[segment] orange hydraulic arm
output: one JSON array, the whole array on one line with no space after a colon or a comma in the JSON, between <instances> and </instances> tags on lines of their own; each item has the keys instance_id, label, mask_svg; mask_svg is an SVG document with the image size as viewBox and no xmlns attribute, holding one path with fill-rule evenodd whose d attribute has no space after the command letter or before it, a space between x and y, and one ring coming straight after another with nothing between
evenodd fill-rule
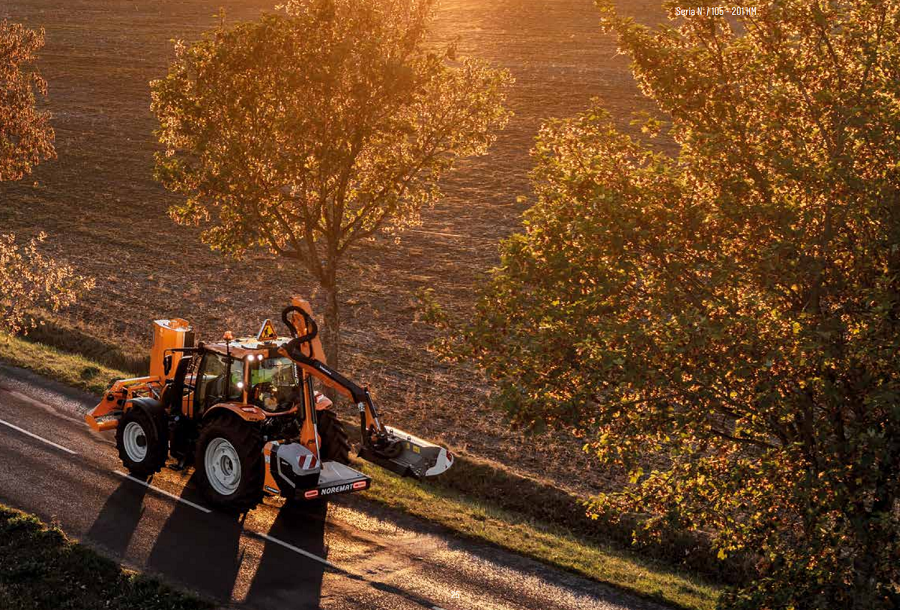
<instances>
[{"instance_id":1,"label":"orange hydraulic arm","mask_svg":"<svg viewBox=\"0 0 900 610\"><path fill-rule=\"evenodd\" d=\"M369 391L328 367L317 336L318 328L312 317L309 302L295 297L292 305L283 311L282 319L290 330L293 339L281 348L280 353L290 359L305 372L353 401L359 410L362 441L358 456L398 474L419 479L440 474L452 466L454 458L451 453L444 448L397 429L384 426L379 421L376 408Z\"/></svg>"},{"instance_id":2,"label":"orange hydraulic arm","mask_svg":"<svg viewBox=\"0 0 900 610\"><path fill-rule=\"evenodd\" d=\"M292 305L282 312L282 320L289 329L293 338L278 351L290 359L304 371L355 403L359 410L361 419L361 431L364 444L369 440L374 441L386 435L386 431L378 419L376 408L368 390L359 386L351 380L331 369L324 363L325 358L318 335L318 327L311 315L311 307L307 301L295 298Z\"/></svg>"},{"instance_id":3,"label":"orange hydraulic arm","mask_svg":"<svg viewBox=\"0 0 900 610\"><path fill-rule=\"evenodd\" d=\"M383 426L379 420L375 404L368 390L360 386L327 366L318 337L318 328L312 317L309 302L295 297L292 305L283 311L282 319L289 329L293 338L279 350L281 354L289 358L307 374L352 400L359 410L362 444L358 453L359 457L403 476L409 476L419 479L440 474L452 466L454 457L444 448L414 436L399 429Z\"/></svg>"},{"instance_id":4,"label":"orange hydraulic arm","mask_svg":"<svg viewBox=\"0 0 900 610\"><path fill-rule=\"evenodd\" d=\"M192 327L186 320L176 318L154 321L153 345L151 351L149 376L116 381L112 387L107 391L99 404L84 417L92 429L99 431L115 429L118 424L117 416L129 407L127 403L132 399L139 396L151 396L158 399L167 380L171 378L171 359L166 357L175 352L186 351L185 345L192 345L194 340Z\"/></svg>"}]
</instances>

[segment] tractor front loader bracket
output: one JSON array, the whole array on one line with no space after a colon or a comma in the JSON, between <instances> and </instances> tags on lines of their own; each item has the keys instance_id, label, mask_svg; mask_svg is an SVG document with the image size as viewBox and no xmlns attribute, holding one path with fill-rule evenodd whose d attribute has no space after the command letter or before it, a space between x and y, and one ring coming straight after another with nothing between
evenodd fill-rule
<instances>
[{"instance_id":1,"label":"tractor front loader bracket","mask_svg":"<svg viewBox=\"0 0 900 610\"><path fill-rule=\"evenodd\" d=\"M102 431L115 429L118 425L118 417L124 411L126 402L137 394L153 394L160 383L160 378L155 376L147 376L116 381L106 393L100 403L91 411L85 415L85 421L94 431Z\"/></svg>"}]
</instances>

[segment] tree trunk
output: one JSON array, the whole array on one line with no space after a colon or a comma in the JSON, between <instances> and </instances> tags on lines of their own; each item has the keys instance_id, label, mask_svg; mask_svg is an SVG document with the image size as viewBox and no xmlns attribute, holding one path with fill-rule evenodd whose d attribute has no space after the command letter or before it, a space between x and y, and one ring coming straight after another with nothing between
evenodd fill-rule
<instances>
[{"instance_id":1,"label":"tree trunk","mask_svg":"<svg viewBox=\"0 0 900 610\"><path fill-rule=\"evenodd\" d=\"M323 348L328 365L332 370L339 371L340 343L340 315L336 282L332 281L323 286L326 298L326 303L324 319ZM330 387L324 387L324 393L336 407L340 397L337 391Z\"/></svg>"},{"instance_id":2,"label":"tree trunk","mask_svg":"<svg viewBox=\"0 0 900 610\"><path fill-rule=\"evenodd\" d=\"M326 304L324 318L323 346L328 366L334 370L339 370L340 362L340 314L338 298L338 289L335 281L331 281L323 286L326 298Z\"/></svg>"}]
</instances>

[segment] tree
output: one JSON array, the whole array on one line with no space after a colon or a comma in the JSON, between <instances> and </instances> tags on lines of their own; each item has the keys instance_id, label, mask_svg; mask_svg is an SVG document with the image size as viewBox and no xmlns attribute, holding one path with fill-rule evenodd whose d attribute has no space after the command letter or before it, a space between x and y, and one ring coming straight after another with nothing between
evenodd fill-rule
<instances>
[{"instance_id":1,"label":"tree","mask_svg":"<svg viewBox=\"0 0 900 610\"><path fill-rule=\"evenodd\" d=\"M30 314L34 308L43 308L56 312L75 303L82 293L94 287L94 281L77 274L71 266L59 262L42 252L40 247L46 238L46 234L41 233L23 245L17 243L14 234L0 234L0 334L26 333L35 327L36 322Z\"/></svg>"},{"instance_id":2,"label":"tree","mask_svg":"<svg viewBox=\"0 0 900 610\"><path fill-rule=\"evenodd\" d=\"M181 223L207 223L203 238L212 248L239 257L253 247L263 247L304 267L325 292L325 350L331 366L339 366L339 268L351 247L383 230L395 231L416 222L421 208L439 197L438 179L462 157L483 154L509 116L503 105L510 75L472 60L454 61L453 49L434 50L426 42L433 0L296 0L288 3L284 14L266 15L257 21L219 27L189 47L179 42L167 77L152 84L152 108L160 120L159 139L167 149L157 157L157 175L165 186L186 198L171 209L172 218Z\"/></svg>"},{"instance_id":3,"label":"tree","mask_svg":"<svg viewBox=\"0 0 900 610\"><path fill-rule=\"evenodd\" d=\"M25 177L41 161L55 157L53 143L54 133L49 124L50 113L36 109L35 91L46 96L46 84L39 74L27 68L36 58L36 53L43 45L43 32L29 30L18 24L11 24L4 20L0 24L0 183ZM72 268L40 252L39 246L47 236L43 232L23 246L17 244L14 234L0 234L0 333L26 332L35 325L29 313L34 307L47 307L55 311L75 302L81 291L92 288L93 282L75 274Z\"/></svg>"},{"instance_id":4,"label":"tree","mask_svg":"<svg viewBox=\"0 0 900 610\"><path fill-rule=\"evenodd\" d=\"M616 15L609 2L600 1L605 29L614 33L644 94L657 104L661 118L643 122L649 137L666 125L680 149L675 157L661 153L650 138L628 137L601 108L544 126L534 151L536 204L525 216L525 231L502 243L502 262L480 302L461 349L498 381L498 396L514 420L534 427L559 426L575 430L602 463L627 467L631 481L619 492L597 497L591 511L615 515L625 511L648 514L645 535L671 526L711 532L721 556L742 551L755 559L759 577L753 584L725 596L721 605L731 608L894 608L900 601L900 206L899 2L878 0L733 2L756 10L734 21L704 14L652 30ZM666 4L673 19L678 3ZM646 460L652 451L667 459Z\"/></svg>"},{"instance_id":5,"label":"tree","mask_svg":"<svg viewBox=\"0 0 900 610\"><path fill-rule=\"evenodd\" d=\"M36 109L35 92L46 95L46 84L37 71L28 70L28 65L35 60L37 51L44 45L44 31L29 30L21 25L2 20L0 24L0 182L19 179L31 173L33 167L43 160L55 158L53 143L54 133L49 124L50 113Z\"/></svg>"}]
</instances>

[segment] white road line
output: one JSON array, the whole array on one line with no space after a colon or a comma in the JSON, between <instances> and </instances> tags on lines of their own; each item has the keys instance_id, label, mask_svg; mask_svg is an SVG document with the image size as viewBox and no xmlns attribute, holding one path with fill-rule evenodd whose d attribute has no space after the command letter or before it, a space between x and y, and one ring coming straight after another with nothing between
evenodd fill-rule
<instances>
[{"instance_id":1,"label":"white road line","mask_svg":"<svg viewBox=\"0 0 900 610\"><path fill-rule=\"evenodd\" d=\"M0 420L0 424L4 425L26 435L72 455L76 455L78 453L67 448L41 437L1 419Z\"/></svg>"},{"instance_id":2,"label":"white road line","mask_svg":"<svg viewBox=\"0 0 900 610\"><path fill-rule=\"evenodd\" d=\"M347 571L314 554L308 552L295 546L268 535L257 532L252 532L256 535L266 540L282 546L304 556L341 572Z\"/></svg>"},{"instance_id":3,"label":"white road line","mask_svg":"<svg viewBox=\"0 0 900 610\"><path fill-rule=\"evenodd\" d=\"M349 569L339 567L323 558L299 548L293 545L268 535L250 530L245 530L246 533L250 533L267 541L277 544L308 558L340 572L347 574L353 577L360 578L372 585L378 582L371 580L367 577ZM434 605L429 607L432 610L445 610L442 608ZM421 601L417 602L421 605Z\"/></svg>"},{"instance_id":4,"label":"white road line","mask_svg":"<svg viewBox=\"0 0 900 610\"><path fill-rule=\"evenodd\" d=\"M209 515L212 511L209 509L184 499L159 488L137 478L115 469L114 473L146 487L174 500L197 509Z\"/></svg>"}]
</instances>

